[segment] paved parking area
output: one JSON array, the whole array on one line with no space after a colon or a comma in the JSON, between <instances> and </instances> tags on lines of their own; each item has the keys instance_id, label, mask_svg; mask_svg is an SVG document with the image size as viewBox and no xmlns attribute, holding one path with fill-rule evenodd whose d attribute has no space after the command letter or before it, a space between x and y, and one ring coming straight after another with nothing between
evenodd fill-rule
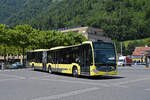
<instances>
[{"instance_id":1,"label":"paved parking area","mask_svg":"<svg viewBox=\"0 0 150 100\"><path fill-rule=\"evenodd\" d=\"M51 74L44 72L38 71L34 71L31 69L20 69L4 70L0 70L0 99L3 100L150 100L150 69L139 68L121 67L119 69L119 74L115 76L92 77L85 77L75 78L70 75L58 74Z\"/></svg>"}]
</instances>

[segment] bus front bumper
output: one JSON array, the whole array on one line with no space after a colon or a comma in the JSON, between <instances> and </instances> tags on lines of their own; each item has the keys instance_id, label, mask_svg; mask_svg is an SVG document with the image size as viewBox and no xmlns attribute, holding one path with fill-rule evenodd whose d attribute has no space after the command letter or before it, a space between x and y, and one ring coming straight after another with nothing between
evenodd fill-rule
<instances>
[{"instance_id":1,"label":"bus front bumper","mask_svg":"<svg viewBox=\"0 0 150 100\"><path fill-rule=\"evenodd\" d=\"M95 76L108 75L117 75L118 73L118 71L116 70L108 72L97 71L96 69L93 69L90 74L92 75L90 76Z\"/></svg>"}]
</instances>

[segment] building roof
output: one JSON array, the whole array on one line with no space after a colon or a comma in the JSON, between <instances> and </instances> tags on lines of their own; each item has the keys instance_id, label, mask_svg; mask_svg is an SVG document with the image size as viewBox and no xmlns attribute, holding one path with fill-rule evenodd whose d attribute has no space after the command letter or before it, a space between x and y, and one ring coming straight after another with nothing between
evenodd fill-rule
<instances>
[{"instance_id":1,"label":"building roof","mask_svg":"<svg viewBox=\"0 0 150 100\"><path fill-rule=\"evenodd\" d=\"M66 33L71 31L74 32L81 34L87 38L88 40L92 41L96 41L100 40L106 42L112 42L111 38L108 37L104 35L104 33L102 29L92 27L84 26L80 25L82 26L73 27L69 28L58 29L58 31Z\"/></svg>"},{"instance_id":2,"label":"building roof","mask_svg":"<svg viewBox=\"0 0 150 100\"><path fill-rule=\"evenodd\" d=\"M150 51L150 47L136 47L132 54L132 56L142 56L148 51Z\"/></svg>"}]
</instances>

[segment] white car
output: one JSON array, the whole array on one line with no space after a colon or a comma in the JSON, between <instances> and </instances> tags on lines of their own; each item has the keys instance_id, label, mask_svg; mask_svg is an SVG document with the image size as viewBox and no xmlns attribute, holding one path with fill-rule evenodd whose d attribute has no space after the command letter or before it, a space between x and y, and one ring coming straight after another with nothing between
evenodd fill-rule
<instances>
[{"instance_id":1,"label":"white car","mask_svg":"<svg viewBox=\"0 0 150 100\"><path fill-rule=\"evenodd\" d=\"M119 66L124 66L125 64L125 58L126 57L123 56L119 57L117 64Z\"/></svg>"},{"instance_id":2,"label":"white car","mask_svg":"<svg viewBox=\"0 0 150 100\"><path fill-rule=\"evenodd\" d=\"M117 65L119 66L123 66L124 64L124 60L120 59L122 60L118 60Z\"/></svg>"}]
</instances>

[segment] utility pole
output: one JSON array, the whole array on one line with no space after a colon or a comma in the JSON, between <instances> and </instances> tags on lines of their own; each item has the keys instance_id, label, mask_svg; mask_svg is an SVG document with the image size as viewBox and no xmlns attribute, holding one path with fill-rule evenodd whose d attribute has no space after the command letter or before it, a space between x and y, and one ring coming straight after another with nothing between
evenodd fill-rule
<instances>
[{"instance_id":1,"label":"utility pole","mask_svg":"<svg viewBox=\"0 0 150 100\"><path fill-rule=\"evenodd\" d=\"M121 44L121 57L123 55L122 52L122 41Z\"/></svg>"},{"instance_id":2,"label":"utility pole","mask_svg":"<svg viewBox=\"0 0 150 100\"><path fill-rule=\"evenodd\" d=\"M120 0L120 12L119 17L120 17L122 13L121 9L122 11L122 2ZM121 44L121 57L123 55L122 52L122 41Z\"/></svg>"}]
</instances>

